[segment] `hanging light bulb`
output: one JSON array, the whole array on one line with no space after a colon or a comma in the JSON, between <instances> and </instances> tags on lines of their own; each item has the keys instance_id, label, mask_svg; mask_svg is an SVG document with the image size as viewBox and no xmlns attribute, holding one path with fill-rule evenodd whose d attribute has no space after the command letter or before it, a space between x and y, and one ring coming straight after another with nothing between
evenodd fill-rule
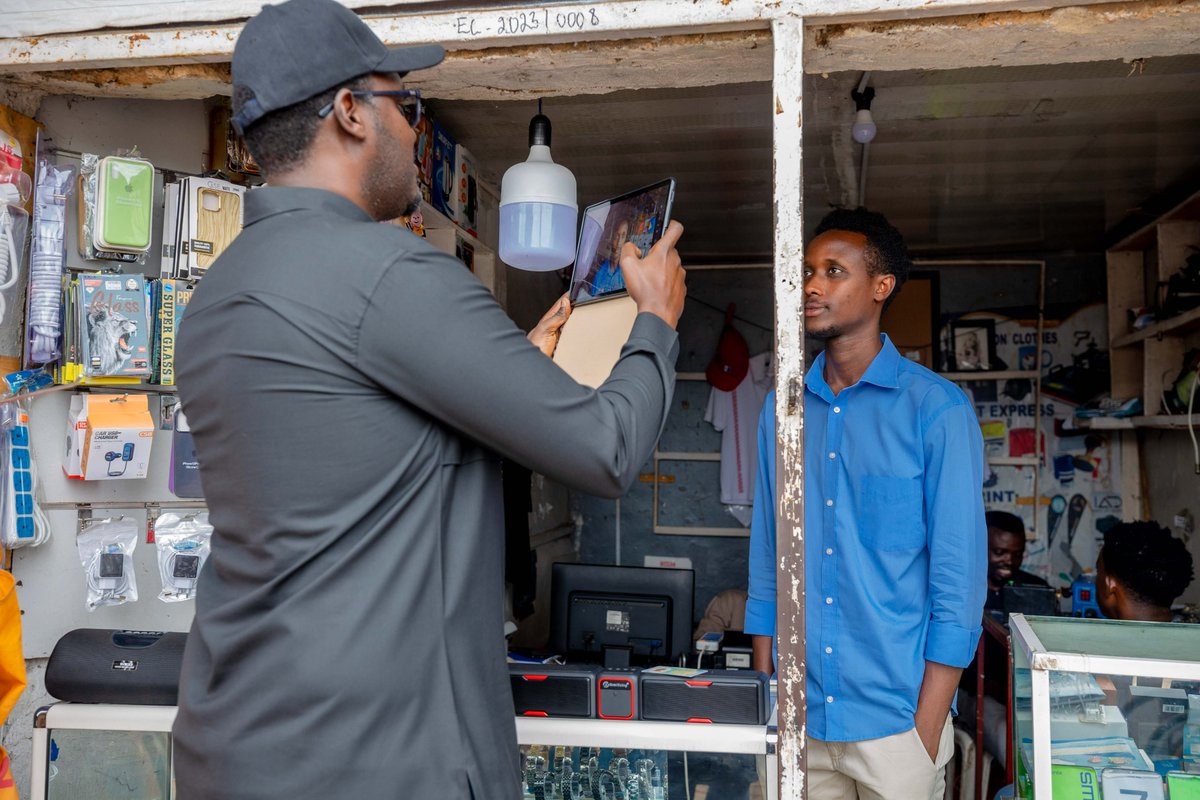
<instances>
[{"instance_id":1,"label":"hanging light bulb","mask_svg":"<svg viewBox=\"0 0 1200 800\"><path fill-rule=\"evenodd\" d=\"M511 166L502 178L500 210L499 254L502 261L513 267L530 271L551 271L567 266L574 260L578 206L576 178L566 167L555 163L550 155L551 125L549 118L542 114L539 100L539 112L531 119L529 127L529 154L526 161Z\"/></svg>"},{"instance_id":2,"label":"hanging light bulb","mask_svg":"<svg viewBox=\"0 0 1200 800\"><path fill-rule=\"evenodd\" d=\"M854 140L861 144L868 144L876 137L877 128L870 113L870 106L875 94L874 87L866 87L864 91L852 90L851 94L857 109L851 133Z\"/></svg>"}]
</instances>

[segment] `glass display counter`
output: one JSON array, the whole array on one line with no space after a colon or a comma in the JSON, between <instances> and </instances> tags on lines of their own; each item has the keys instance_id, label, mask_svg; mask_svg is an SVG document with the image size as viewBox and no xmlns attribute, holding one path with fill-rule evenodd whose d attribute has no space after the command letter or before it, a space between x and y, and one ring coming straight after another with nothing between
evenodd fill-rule
<instances>
[{"instance_id":1,"label":"glass display counter","mask_svg":"<svg viewBox=\"0 0 1200 800\"><path fill-rule=\"evenodd\" d=\"M777 788L774 719L766 726L518 717L516 725L522 760L524 797L542 800L677 800L775 800ZM32 800L114 800L134 796L148 800L169 800L174 797L170 732L177 710L173 707L60 704L40 709L34 717Z\"/></svg>"},{"instance_id":2,"label":"glass display counter","mask_svg":"<svg viewBox=\"0 0 1200 800\"><path fill-rule=\"evenodd\" d=\"M522 757L524 798L528 800L723 800L775 800L777 789L774 725L762 726L578 719L517 718L517 734Z\"/></svg>"},{"instance_id":3,"label":"glass display counter","mask_svg":"<svg viewBox=\"0 0 1200 800\"><path fill-rule=\"evenodd\" d=\"M40 709L34 719L31 800L126 800L133 797L143 800L169 800L174 796L170 731L176 714L176 707L103 705L61 703Z\"/></svg>"},{"instance_id":4,"label":"glass display counter","mask_svg":"<svg viewBox=\"0 0 1200 800\"><path fill-rule=\"evenodd\" d=\"M1015 613L1010 620L1013 665L1012 706L1014 715L1012 752L1016 754L1016 797L1045 800L1200 800L1200 626L1172 623L1146 623L1058 617L1028 617Z\"/></svg>"}]
</instances>

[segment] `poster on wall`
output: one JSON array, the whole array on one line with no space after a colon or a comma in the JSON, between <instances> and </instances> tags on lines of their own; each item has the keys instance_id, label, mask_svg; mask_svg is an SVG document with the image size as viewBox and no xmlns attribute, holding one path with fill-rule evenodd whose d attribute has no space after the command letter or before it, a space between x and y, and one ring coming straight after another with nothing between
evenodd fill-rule
<instances>
[{"instance_id":1,"label":"poster on wall","mask_svg":"<svg viewBox=\"0 0 1200 800\"><path fill-rule=\"evenodd\" d=\"M987 378L983 371L978 380L960 382L972 397L984 437L989 462L986 469L983 496L986 509L1008 511L1021 517L1030 534L1023 568L1048 580L1053 585L1067 584L1085 568L1093 568L1104 531L1123 518L1120 490L1120 456L1115 432L1084 430L1075 426L1075 410L1108 388L1107 319L1104 305L1086 306L1060 321L1045 323L1041 343L1037 342L1037 321L1014 319L994 314L972 314L946 325L942 333L944 354L956 359L956 344L969 357L991 358L990 370L1041 370L1041 426L1036 430L1035 383L1028 377ZM1040 467L1006 463L1025 457L1042 452ZM964 331L987 335L992 340L965 345ZM1035 469L1041 470L1035 498Z\"/></svg>"}]
</instances>

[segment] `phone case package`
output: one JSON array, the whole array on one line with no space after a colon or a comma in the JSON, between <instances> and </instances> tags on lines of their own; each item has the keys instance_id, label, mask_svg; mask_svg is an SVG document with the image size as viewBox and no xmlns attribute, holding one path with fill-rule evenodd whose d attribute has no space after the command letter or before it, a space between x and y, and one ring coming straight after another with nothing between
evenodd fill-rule
<instances>
[{"instance_id":1,"label":"phone case package","mask_svg":"<svg viewBox=\"0 0 1200 800\"><path fill-rule=\"evenodd\" d=\"M151 243L151 227L153 203L154 169L152 164L146 160L111 156L100 159L97 172L97 187L95 203L95 219L92 231L93 246L98 250L132 253L143 253L149 250Z\"/></svg>"},{"instance_id":2,"label":"phone case package","mask_svg":"<svg viewBox=\"0 0 1200 800\"><path fill-rule=\"evenodd\" d=\"M178 277L194 280L200 278L242 230L244 187L217 179L189 177L183 180L182 201L185 205L181 217L186 226L182 239L183 262L177 270Z\"/></svg>"}]
</instances>

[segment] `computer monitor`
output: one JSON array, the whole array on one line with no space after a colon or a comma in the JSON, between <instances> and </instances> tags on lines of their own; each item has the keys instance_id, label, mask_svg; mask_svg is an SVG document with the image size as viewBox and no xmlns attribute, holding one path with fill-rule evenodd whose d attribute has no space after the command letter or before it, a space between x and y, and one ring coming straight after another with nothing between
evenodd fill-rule
<instances>
[{"instance_id":1,"label":"computer monitor","mask_svg":"<svg viewBox=\"0 0 1200 800\"><path fill-rule=\"evenodd\" d=\"M567 563L555 563L552 570L551 646L570 660L599 663L609 667L673 663L690 648L694 590L694 572L690 570Z\"/></svg>"}]
</instances>

